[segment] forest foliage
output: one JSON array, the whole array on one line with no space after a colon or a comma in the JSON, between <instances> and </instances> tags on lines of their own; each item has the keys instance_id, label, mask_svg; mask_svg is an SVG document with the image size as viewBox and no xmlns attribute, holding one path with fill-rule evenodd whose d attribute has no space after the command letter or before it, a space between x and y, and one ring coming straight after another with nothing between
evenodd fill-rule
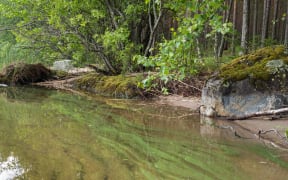
<instances>
[{"instance_id":1,"label":"forest foliage","mask_svg":"<svg viewBox=\"0 0 288 180\"><path fill-rule=\"evenodd\" d=\"M287 14L288 0L240 0L175 0L171 1L161 0L90 0L83 1L73 0L0 0L0 36L1 42L0 52L1 64L6 64L16 61L51 63L56 60L63 59L72 59L75 65L95 64L112 74L117 74L129 72L150 71L156 72L161 79L166 82L172 79L182 79L186 76L194 75L210 64L217 66L223 62L223 53L226 58L231 59L230 56L237 56L237 52L244 53L254 50L258 47L273 44L288 44L288 22ZM149 76L142 85L149 86L155 77L155 72L153 76Z\"/></svg>"}]
</instances>

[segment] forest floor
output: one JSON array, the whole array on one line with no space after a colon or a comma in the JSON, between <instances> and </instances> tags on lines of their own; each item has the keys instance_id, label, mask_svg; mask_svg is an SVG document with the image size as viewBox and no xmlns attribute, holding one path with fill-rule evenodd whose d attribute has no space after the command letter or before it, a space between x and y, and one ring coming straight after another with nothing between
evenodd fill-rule
<instances>
[{"instance_id":1,"label":"forest floor","mask_svg":"<svg viewBox=\"0 0 288 180\"><path fill-rule=\"evenodd\" d=\"M232 121L220 119L218 120L213 120L217 126L233 131L234 135L240 138L255 139L256 141L260 141L270 146L284 149L288 150L288 142L286 137L285 139L285 132L288 126L288 116L278 117L276 119L272 116L262 116L260 117L251 118L244 120L238 120ZM196 89L200 89L202 84L204 86L204 80L206 76L200 76L199 80L195 79L187 80L184 82L172 83L170 87L174 87L173 92L176 94L171 94L167 96L160 95L153 98L155 103L160 104L166 104L170 106L189 108L193 113L199 113L199 108L201 105L201 93ZM82 71L77 71L73 73L67 78L59 80L48 81L44 82L36 83L36 85L68 91L77 94L83 94L85 93L74 89L72 82L81 77L81 73L82 74L90 71L86 69ZM195 90L190 91L186 91L190 88Z\"/></svg>"}]
</instances>

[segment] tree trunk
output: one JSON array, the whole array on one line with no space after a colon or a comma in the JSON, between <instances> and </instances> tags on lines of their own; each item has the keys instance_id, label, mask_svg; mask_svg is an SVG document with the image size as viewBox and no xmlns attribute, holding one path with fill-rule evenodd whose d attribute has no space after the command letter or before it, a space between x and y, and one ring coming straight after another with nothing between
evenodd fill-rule
<instances>
[{"instance_id":1,"label":"tree trunk","mask_svg":"<svg viewBox=\"0 0 288 180\"><path fill-rule=\"evenodd\" d=\"M276 32L277 18L278 10L279 0L274 0L274 10L273 15L272 30L272 34L271 36L272 40L275 40Z\"/></svg>"},{"instance_id":2,"label":"tree trunk","mask_svg":"<svg viewBox=\"0 0 288 180\"><path fill-rule=\"evenodd\" d=\"M254 8L253 13L254 11L253 18L253 32L252 37L253 35L252 40L252 42L253 50L256 50L256 45L257 47L256 42L257 30L257 26L258 10L258 0L254 0Z\"/></svg>"},{"instance_id":3,"label":"tree trunk","mask_svg":"<svg viewBox=\"0 0 288 180\"><path fill-rule=\"evenodd\" d=\"M242 27L241 44L241 52L242 50L241 54L247 54L248 52L248 34L249 18L249 0L244 0L243 5L243 16Z\"/></svg>"},{"instance_id":4,"label":"tree trunk","mask_svg":"<svg viewBox=\"0 0 288 180\"><path fill-rule=\"evenodd\" d=\"M163 8L162 10L162 5L161 0L159 6L159 11L157 14L156 9L156 2L154 1L150 1L149 4L148 10L149 20L150 34L149 38L148 43L145 49L144 56L148 57L147 56L151 53L149 52L152 47L153 43L153 39L155 38L155 32L160 22L161 17L162 19ZM153 10L154 22L153 24L152 22L152 14L151 9ZM152 3L152 8L151 6Z\"/></svg>"},{"instance_id":5,"label":"tree trunk","mask_svg":"<svg viewBox=\"0 0 288 180\"><path fill-rule=\"evenodd\" d=\"M222 57L224 49L225 38L225 34L222 34L221 37L220 45L217 54L218 52L218 57ZM226 13L224 23L228 23L228 22L230 18L231 12L233 1L234 0L230 0L229 3L229 7Z\"/></svg>"},{"instance_id":6,"label":"tree trunk","mask_svg":"<svg viewBox=\"0 0 288 180\"><path fill-rule=\"evenodd\" d=\"M270 2L272 1L268 0L265 0L264 2L263 17L262 22L263 22L262 26L261 41L261 47L264 47L265 43L265 40L267 36L268 28L269 13L270 9Z\"/></svg>"},{"instance_id":7,"label":"tree trunk","mask_svg":"<svg viewBox=\"0 0 288 180\"><path fill-rule=\"evenodd\" d=\"M202 56L200 45L199 37L197 38L196 39L196 48L198 59L201 60L201 63L203 59Z\"/></svg>"},{"instance_id":8,"label":"tree trunk","mask_svg":"<svg viewBox=\"0 0 288 180\"><path fill-rule=\"evenodd\" d=\"M285 49L285 54L288 54L288 5L287 5L286 9L287 7L286 12L286 20L285 35L284 41ZM288 2L286 3L288 4Z\"/></svg>"},{"instance_id":9,"label":"tree trunk","mask_svg":"<svg viewBox=\"0 0 288 180\"><path fill-rule=\"evenodd\" d=\"M220 63L219 62L218 52L219 42L219 35L218 37L219 33L215 33L214 38L214 48L215 60L218 67Z\"/></svg>"},{"instance_id":10,"label":"tree trunk","mask_svg":"<svg viewBox=\"0 0 288 180\"><path fill-rule=\"evenodd\" d=\"M233 11L233 30L236 31L236 21L237 7L237 2L238 1L234 0ZM235 52L235 32L233 32L232 37L232 45L231 43L232 49L232 54L234 57L236 53Z\"/></svg>"}]
</instances>

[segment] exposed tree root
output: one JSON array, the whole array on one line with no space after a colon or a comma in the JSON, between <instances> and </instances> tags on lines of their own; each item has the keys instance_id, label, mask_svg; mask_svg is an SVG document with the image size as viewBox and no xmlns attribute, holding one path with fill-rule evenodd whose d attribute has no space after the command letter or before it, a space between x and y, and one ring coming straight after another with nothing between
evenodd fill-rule
<instances>
[{"instance_id":1,"label":"exposed tree root","mask_svg":"<svg viewBox=\"0 0 288 180\"><path fill-rule=\"evenodd\" d=\"M2 83L16 85L21 84L19 85L27 84L35 82L39 82L47 80L51 78L52 76L52 72L43 65L41 64L32 64L16 63L5 67L3 71L0 79L4 82Z\"/></svg>"}]
</instances>

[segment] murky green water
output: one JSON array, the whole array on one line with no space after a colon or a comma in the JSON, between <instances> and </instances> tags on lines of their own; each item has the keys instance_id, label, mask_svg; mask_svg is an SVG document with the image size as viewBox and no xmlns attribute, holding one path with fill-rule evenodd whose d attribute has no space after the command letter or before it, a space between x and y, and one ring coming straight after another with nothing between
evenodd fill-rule
<instances>
[{"instance_id":1,"label":"murky green water","mask_svg":"<svg viewBox=\"0 0 288 180\"><path fill-rule=\"evenodd\" d=\"M238 139L234 137L229 138L229 132L200 123L199 117L190 113L188 109L163 106L134 100L116 100L97 97L83 97L50 90L27 88L2 89L0 95L0 179L60 179L67 180L80 179L103 180L112 179L122 180L131 179L286 179L288 175L288 163L285 159L285 152L280 152L266 148L260 144L245 140Z\"/></svg>"}]
</instances>

